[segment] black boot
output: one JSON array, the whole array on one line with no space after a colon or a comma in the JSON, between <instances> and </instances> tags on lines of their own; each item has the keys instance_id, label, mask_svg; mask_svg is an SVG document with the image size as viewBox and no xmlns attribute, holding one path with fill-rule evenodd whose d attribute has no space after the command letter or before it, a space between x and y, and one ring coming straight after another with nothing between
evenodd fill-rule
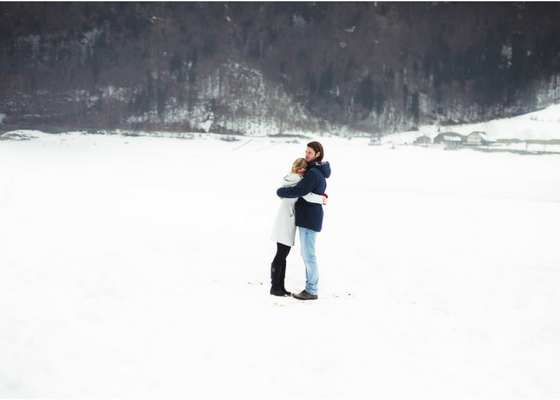
<instances>
[{"instance_id":1,"label":"black boot","mask_svg":"<svg viewBox=\"0 0 560 400\"><path fill-rule=\"evenodd\" d=\"M293 294L285 289L285 284L286 266L286 262L285 260L282 264L281 273L281 288L285 295L287 296L291 296Z\"/></svg>"},{"instance_id":2,"label":"black boot","mask_svg":"<svg viewBox=\"0 0 560 400\"><path fill-rule=\"evenodd\" d=\"M282 284L283 280L281 280L282 269L282 265L271 263L271 287L270 294L277 296L285 296L284 290L282 288Z\"/></svg>"}]
</instances>

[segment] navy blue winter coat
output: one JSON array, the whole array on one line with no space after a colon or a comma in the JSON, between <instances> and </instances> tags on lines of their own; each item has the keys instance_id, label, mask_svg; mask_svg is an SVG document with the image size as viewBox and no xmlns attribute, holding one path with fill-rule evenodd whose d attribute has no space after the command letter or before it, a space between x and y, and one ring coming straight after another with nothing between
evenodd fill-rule
<instances>
[{"instance_id":1,"label":"navy blue winter coat","mask_svg":"<svg viewBox=\"0 0 560 400\"><path fill-rule=\"evenodd\" d=\"M303 178L296 186L277 189L277 196L284 198L299 198L295 205L296 226L307 228L317 232L321 232L323 219L323 206L320 204L316 204L308 202L301 197L311 192L322 195L326 192L326 178L330 177L331 173L330 163L326 162L318 162L308 166L305 174Z\"/></svg>"}]
</instances>

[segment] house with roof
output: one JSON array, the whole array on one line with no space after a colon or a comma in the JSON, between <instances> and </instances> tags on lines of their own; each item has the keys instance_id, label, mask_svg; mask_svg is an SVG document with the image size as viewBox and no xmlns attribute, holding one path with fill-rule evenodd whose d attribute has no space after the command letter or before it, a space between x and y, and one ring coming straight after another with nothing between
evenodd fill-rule
<instances>
[{"instance_id":1,"label":"house with roof","mask_svg":"<svg viewBox=\"0 0 560 400\"><path fill-rule=\"evenodd\" d=\"M428 136L424 135L417 138L413 144L416 145L423 146L427 146L431 144L432 142L431 138Z\"/></svg>"},{"instance_id":2,"label":"house with roof","mask_svg":"<svg viewBox=\"0 0 560 400\"><path fill-rule=\"evenodd\" d=\"M488 145L490 142L486 133L484 132L479 131L475 131L467 135L467 136L464 144L468 146Z\"/></svg>"},{"instance_id":3,"label":"house with roof","mask_svg":"<svg viewBox=\"0 0 560 400\"><path fill-rule=\"evenodd\" d=\"M433 143L436 144L444 144L446 149L461 149L464 137L458 133L452 132L445 132L439 134L434 138Z\"/></svg>"}]
</instances>

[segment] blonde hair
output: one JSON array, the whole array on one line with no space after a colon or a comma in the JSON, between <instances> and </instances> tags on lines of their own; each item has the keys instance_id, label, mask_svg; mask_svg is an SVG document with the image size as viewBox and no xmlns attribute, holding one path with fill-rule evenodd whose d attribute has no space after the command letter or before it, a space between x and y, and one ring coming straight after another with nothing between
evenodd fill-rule
<instances>
[{"instance_id":1,"label":"blonde hair","mask_svg":"<svg viewBox=\"0 0 560 400\"><path fill-rule=\"evenodd\" d=\"M292 166L291 173L297 173L298 170L302 168L307 168L307 164L308 165L304 158L299 158L295 160Z\"/></svg>"}]
</instances>

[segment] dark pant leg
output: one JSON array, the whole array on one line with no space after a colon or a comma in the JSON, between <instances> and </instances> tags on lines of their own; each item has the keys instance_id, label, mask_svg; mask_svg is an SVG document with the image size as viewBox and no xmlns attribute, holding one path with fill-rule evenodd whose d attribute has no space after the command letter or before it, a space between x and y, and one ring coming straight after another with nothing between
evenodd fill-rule
<instances>
[{"instance_id":1,"label":"dark pant leg","mask_svg":"<svg viewBox=\"0 0 560 400\"><path fill-rule=\"evenodd\" d=\"M286 260L291 248L290 246L287 246L277 242L277 252L271 265L271 284L272 286L271 291L276 293L277 292L279 293L284 292L284 281L286 264Z\"/></svg>"},{"instance_id":2,"label":"dark pant leg","mask_svg":"<svg viewBox=\"0 0 560 400\"><path fill-rule=\"evenodd\" d=\"M291 248L290 246L287 246L281 243L277 243L277 252L275 257L273 261L273 264L277 264L279 265L283 264L286 260Z\"/></svg>"}]
</instances>

